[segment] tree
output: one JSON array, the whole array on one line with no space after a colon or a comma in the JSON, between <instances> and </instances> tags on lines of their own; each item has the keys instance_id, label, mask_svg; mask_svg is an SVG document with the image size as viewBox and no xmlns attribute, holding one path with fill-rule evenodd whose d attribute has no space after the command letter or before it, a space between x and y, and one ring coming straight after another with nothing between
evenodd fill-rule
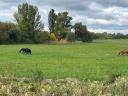
<instances>
[{"instance_id":1,"label":"tree","mask_svg":"<svg viewBox=\"0 0 128 96\"><path fill-rule=\"evenodd\" d=\"M7 43L8 38L8 34L5 32L0 32L0 44L3 43Z\"/></svg>"},{"instance_id":2,"label":"tree","mask_svg":"<svg viewBox=\"0 0 128 96\"><path fill-rule=\"evenodd\" d=\"M19 30L15 28L14 29L10 29L8 32L9 37L8 40L9 43L14 43L21 42L21 35L20 37L21 34Z\"/></svg>"},{"instance_id":3,"label":"tree","mask_svg":"<svg viewBox=\"0 0 128 96\"><path fill-rule=\"evenodd\" d=\"M49 39L49 32L45 31L41 31L43 32L39 32L37 35L35 44L36 43L43 43L48 41Z\"/></svg>"},{"instance_id":4,"label":"tree","mask_svg":"<svg viewBox=\"0 0 128 96\"><path fill-rule=\"evenodd\" d=\"M67 37L66 35L67 41L73 42L74 40L75 42L75 33L73 32L68 32Z\"/></svg>"},{"instance_id":5,"label":"tree","mask_svg":"<svg viewBox=\"0 0 128 96\"><path fill-rule=\"evenodd\" d=\"M11 29L16 27L16 25L12 23L8 22L0 22L0 31L4 32L2 31L7 32Z\"/></svg>"},{"instance_id":6,"label":"tree","mask_svg":"<svg viewBox=\"0 0 128 96\"><path fill-rule=\"evenodd\" d=\"M18 25L19 28L22 33L22 37L23 37L22 39L23 41L28 40L35 41L36 36L38 32L40 32L43 28L43 24L41 22L41 17L38 11L38 8L35 6L31 5L27 3L23 3L23 4L18 5L18 12L15 13L14 16Z\"/></svg>"},{"instance_id":7,"label":"tree","mask_svg":"<svg viewBox=\"0 0 128 96\"><path fill-rule=\"evenodd\" d=\"M20 40L20 32L17 28L17 27L14 23L6 22L0 22L0 42L3 43L13 43L21 41Z\"/></svg>"},{"instance_id":8,"label":"tree","mask_svg":"<svg viewBox=\"0 0 128 96\"><path fill-rule=\"evenodd\" d=\"M68 12L64 12L58 13L56 16L56 14L54 10L55 9L51 9L49 13L48 19L49 27L51 34L53 32L55 34L56 38L66 38L67 32L71 30L71 24L72 16L71 18L68 14Z\"/></svg>"},{"instance_id":9,"label":"tree","mask_svg":"<svg viewBox=\"0 0 128 96\"><path fill-rule=\"evenodd\" d=\"M73 27L75 31L75 34L76 38L81 38L82 33L81 35L82 31L82 23L80 22L76 23L75 24Z\"/></svg>"},{"instance_id":10,"label":"tree","mask_svg":"<svg viewBox=\"0 0 128 96\"><path fill-rule=\"evenodd\" d=\"M63 13L58 13L57 17L56 18L55 30L57 33L58 36L59 34L62 38L66 38L67 32L71 30L71 23L72 17L68 16L68 12L61 12Z\"/></svg>"},{"instance_id":11,"label":"tree","mask_svg":"<svg viewBox=\"0 0 128 96\"><path fill-rule=\"evenodd\" d=\"M84 42L92 41L91 33L88 31L86 25L82 25L82 23L80 22L76 23L75 24L73 27L75 31L75 35L77 39L79 38Z\"/></svg>"},{"instance_id":12,"label":"tree","mask_svg":"<svg viewBox=\"0 0 128 96\"><path fill-rule=\"evenodd\" d=\"M51 9L48 16L48 20L50 33L53 32L55 32L55 27L56 15L54 11L54 9Z\"/></svg>"}]
</instances>

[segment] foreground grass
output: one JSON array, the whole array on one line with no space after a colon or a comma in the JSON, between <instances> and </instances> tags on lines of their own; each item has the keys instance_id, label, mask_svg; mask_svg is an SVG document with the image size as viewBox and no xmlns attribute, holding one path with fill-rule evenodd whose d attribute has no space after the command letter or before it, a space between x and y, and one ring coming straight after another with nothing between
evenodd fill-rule
<instances>
[{"instance_id":1,"label":"foreground grass","mask_svg":"<svg viewBox=\"0 0 128 96\"><path fill-rule=\"evenodd\" d=\"M60 45L45 45L41 44L37 45L33 44L11 45L0 45L0 72L1 74L6 72L13 74L17 77L31 77L33 73L34 70L42 70L45 77L48 78L57 79L70 77L72 78L76 78L84 80L90 79L88 80L107 80L110 74L116 74L127 75L128 77L128 56L117 56L117 54L120 50L128 48L128 40L97 40L92 43L88 43ZM32 49L32 55L23 55L18 53L19 49L23 47L28 47Z\"/></svg>"},{"instance_id":2,"label":"foreground grass","mask_svg":"<svg viewBox=\"0 0 128 96\"><path fill-rule=\"evenodd\" d=\"M0 77L0 96L128 96L128 78L126 77L120 77L116 78L114 82L112 83L105 83L97 81L90 82L90 81L83 82L76 79L70 78L54 80L50 79L45 79L40 82L36 82L32 80L34 79L20 78L11 77L5 76L7 77Z\"/></svg>"}]
</instances>

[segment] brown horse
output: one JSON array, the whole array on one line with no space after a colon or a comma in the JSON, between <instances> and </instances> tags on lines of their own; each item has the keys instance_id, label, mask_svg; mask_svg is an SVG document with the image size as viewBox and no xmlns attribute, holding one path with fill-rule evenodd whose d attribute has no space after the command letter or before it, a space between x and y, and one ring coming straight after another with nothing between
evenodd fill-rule
<instances>
[{"instance_id":1,"label":"brown horse","mask_svg":"<svg viewBox=\"0 0 128 96\"><path fill-rule=\"evenodd\" d=\"M128 50L123 50L119 52L118 55L128 55Z\"/></svg>"}]
</instances>

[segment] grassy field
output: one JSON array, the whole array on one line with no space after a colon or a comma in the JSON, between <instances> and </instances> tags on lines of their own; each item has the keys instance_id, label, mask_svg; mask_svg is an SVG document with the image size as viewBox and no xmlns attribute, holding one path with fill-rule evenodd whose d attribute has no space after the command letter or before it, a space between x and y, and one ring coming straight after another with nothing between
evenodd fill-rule
<instances>
[{"instance_id":1,"label":"grassy field","mask_svg":"<svg viewBox=\"0 0 128 96\"><path fill-rule=\"evenodd\" d=\"M32 76L34 70L42 70L45 77L48 78L57 79L70 77L85 80L89 79L92 80L106 80L110 75L111 74L117 74L119 73L123 75L128 75L128 56L117 56L117 54L120 50L128 48L128 40L97 40L92 43L88 43L60 45L48 45L38 44L40 45L32 44L11 45L0 45L0 73L2 74L6 72L13 74L18 77L28 77ZM21 47L28 47L32 49L32 55L27 55L19 54L18 52Z\"/></svg>"}]
</instances>

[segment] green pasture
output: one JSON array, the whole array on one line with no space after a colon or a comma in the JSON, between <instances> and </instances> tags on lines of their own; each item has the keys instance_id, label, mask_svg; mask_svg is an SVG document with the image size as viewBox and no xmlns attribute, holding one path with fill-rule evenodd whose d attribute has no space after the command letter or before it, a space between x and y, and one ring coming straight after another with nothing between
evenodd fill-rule
<instances>
[{"instance_id":1,"label":"green pasture","mask_svg":"<svg viewBox=\"0 0 128 96\"><path fill-rule=\"evenodd\" d=\"M60 44L51 45L45 44L28 44L0 45L0 73L2 74L6 72L12 74L13 74L18 77L30 77L33 75L33 71L37 70L41 70L43 73L45 78L57 79L66 78L70 77L75 78L82 80L88 80L86 79L93 80L105 80L112 74L116 74L127 75L128 77L128 56L118 56L117 54L120 50L128 48L128 41L127 39L125 40L97 40L92 43L88 43ZM27 47L31 49L32 51L32 55L27 55L19 54L18 52L21 47Z\"/></svg>"}]
</instances>

